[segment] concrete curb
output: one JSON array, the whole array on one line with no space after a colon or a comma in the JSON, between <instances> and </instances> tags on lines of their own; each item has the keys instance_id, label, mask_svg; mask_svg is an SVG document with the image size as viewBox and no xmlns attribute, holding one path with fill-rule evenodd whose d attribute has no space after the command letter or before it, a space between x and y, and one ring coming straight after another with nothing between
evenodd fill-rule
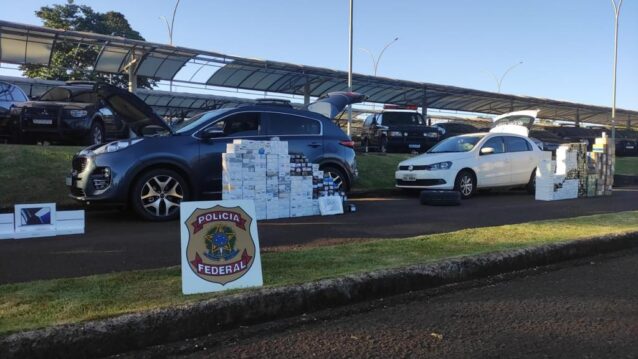
<instances>
[{"instance_id":1,"label":"concrete curb","mask_svg":"<svg viewBox=\"0 0 638 359\"><path fill-rule=\"evenodd\" d=\"M138 349L148 346L204 335L239 326L263 322L401 293L435 287L440 285L533 267L638 246L638 231L629 234L608 236L494 253L456 258L439 262L396 269L378 271L280 288L263 289L178 307L121 316L109 319L54 327L15 334L0 338L0 358L80 358L104 356Z\"/></svg>"}]
</instances>

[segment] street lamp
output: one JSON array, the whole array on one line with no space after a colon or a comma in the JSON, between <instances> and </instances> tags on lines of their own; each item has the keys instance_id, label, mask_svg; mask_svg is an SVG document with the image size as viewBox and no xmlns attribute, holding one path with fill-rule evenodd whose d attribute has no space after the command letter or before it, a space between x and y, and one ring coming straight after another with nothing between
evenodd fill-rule
<instances>
[{"instance_id":1,"label":"street lamp","mask_svg":"<svg viewBox=\"0 0 638 359\"><path fill-rule=\"evenodd\" d=\"M360 48L360 50L364 51L370 55L373 65L374 75L376 78L379 62L387 48L397 41L398 41L399 37L395 37L393 40L386 44L379 54L379 56L375 58L374 54L369 50L365 48Z\"/></svg>"},{"instance_id":2,"label":"street lamp","mask_svg":"<svg viewBox=\"0 0 638 359\"><path fill-rule=\"evenodd\" d=\"M354 12L353 5L353 0L350 0L349 25L349 59L348 82L348 92L352 92L352 84L353 50L353 10ZM351 134L352 112L352 105L348 104L348 109L347 135L350 136Z\"/></svg>"},{"instance_id":3,"label":"street lamp","mask_svg":"<svg viewBox=\"0 0 638 359\"><path fill-rule=\"evenodd\" d=\"M518 66L524 63L521 61L509 67L503 74L499 79L494 73L487 71L494 79L497 85L497 93L501 93L501 86L504 79L508 73Z\"/></svg>"},{"instance_id":4,"label":"street lamp","mask_svg":"<svg viewBox=\"0 0 638 359\"><path fill-rule=\"evenodd\" d=\"M173 40L174 22L176 14L176 12L180 2L180 0L177 0L174 8L171 21L169 26L169 22L167 18L163 16L160 17L160 19L163 19L167 27L169 39L169 45L173 47ZM169 83L169 91L173 92L172 91L172 78Z\"/></svg>"},{"instance_id":5,"label":"street lamp","mask_svg":"<svg viewBox=\"0 0 638 359\"><path fill-rule=\"evenodd\" d=\"M615 22L614 47L613 87L612 94L612 146L615 146L615 128L616 120L615 122L616 102L617 63L618 45L618 38L619 18L622 2L624 0L620 0L617 4L615 0L611 0L614 12Z\"/></svg>"},{"instance_id":6,"label":"street lamp","mask_svg":"<svg viewBox=\"0 0 638 359\"><path fill-rule=\"evenodd\" d=\"M163 16L160 17L160 19L164 20L165 23L167 28L169 39L169 45L173 46L173 38L174 22L176 14L177 9L180 2L180 0L177 0L175 5L170 24L167 18Z\"/></svg>"}]
</instances>

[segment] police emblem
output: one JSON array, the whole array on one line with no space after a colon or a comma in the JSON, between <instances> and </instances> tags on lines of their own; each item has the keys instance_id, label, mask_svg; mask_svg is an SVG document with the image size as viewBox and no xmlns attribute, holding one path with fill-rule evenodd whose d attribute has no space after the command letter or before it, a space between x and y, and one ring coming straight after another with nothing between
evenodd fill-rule
<instances>
[{"instance_id":1,"label":"police emblem","mask_svg":"<svg viewBox=\"0 0 638 359\"><path fill-rule=\"evenodd\" d=\"M250 230L253 219L240 207L227 208L219 205L212 208L195 210L185 223L188 228L189 236L186 254L190 268L198 277L207 281L224 285L240 278L247 273L254 261L256 248Z\"/></svg>"}]
</instances>

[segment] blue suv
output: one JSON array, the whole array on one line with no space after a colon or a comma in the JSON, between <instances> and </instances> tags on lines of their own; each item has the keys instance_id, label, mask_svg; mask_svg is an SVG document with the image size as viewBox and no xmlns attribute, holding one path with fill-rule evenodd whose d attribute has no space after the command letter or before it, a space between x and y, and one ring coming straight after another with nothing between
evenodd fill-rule
<instances>
[{"instance_id":1,"label":"blue suv","mask_svg":"<svg viewBox=\"0 0 638 359\"><path fill-rule=\"evenodd\" d=\"M98 85L97 93L127 124L136 137L86 148L72 158L72 171L67 181L72 198L87 203L129 204L142 218L158 221L178 218L181 200L220 199L222 174L221 155L226 149L226 145L236 139L269 140L275 138L288 142L290 153L304 154L311 162L319 164L321 169L328 173L344 191L349 189L357 175L353 141L331 120L348 104L362 101L364 96L354 93L330 93L301 111L278 101L263 101L256 104L203 112L171 128L138 97L124 90L108 85Z\"/></svg>"}]
</instances>

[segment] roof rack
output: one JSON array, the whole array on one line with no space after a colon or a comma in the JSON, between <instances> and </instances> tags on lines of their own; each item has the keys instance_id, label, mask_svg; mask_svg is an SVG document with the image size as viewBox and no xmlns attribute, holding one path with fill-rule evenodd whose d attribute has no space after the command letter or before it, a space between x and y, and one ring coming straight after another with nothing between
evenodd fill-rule
<instances>
[{"instance_id":1,"label":"roof rack","mask_svg":"<svg viewBox=\"0 0 638 359\"><path fill-rule=\"evenodd\" d=\"M293 107L290 100L282 99L276 99L262 98L264 99L259 99L255 100L255 101L257 105L274 106L279 106L283 107L294 108Z\"/></svg>"}]
</instances>

